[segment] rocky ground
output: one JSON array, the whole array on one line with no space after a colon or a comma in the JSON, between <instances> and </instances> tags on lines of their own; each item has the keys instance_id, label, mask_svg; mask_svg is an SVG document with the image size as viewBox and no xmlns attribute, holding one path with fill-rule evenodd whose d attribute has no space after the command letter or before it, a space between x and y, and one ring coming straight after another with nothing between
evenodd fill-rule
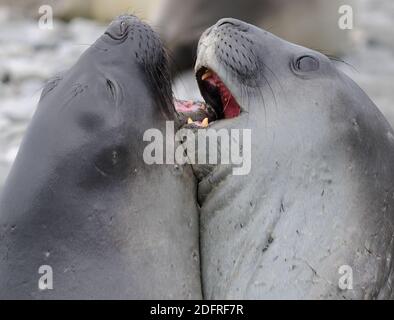
<instances>
[{"instance_id":1,"label":"rocky ground","mask_svg":"<svg viewBox=\"0 0 394 320\"><path fill-rule=\"evenodd\" d=\"M0 152L0 188L16 155L21 138L36 107L43 85L48 78L66 69L74 63L85 49L103 32L104 26L88 20L76 19L67 24L55 20L53 30L39 30L36 21L16 21L2 17L0 12Z\"/></svg>"},{"instance_id":2,"label":"rocky ground","mask_svg":"<svg viewBox=\"0 0 394 320\"><path fill-rule=\"evenodd\" d=\"M68 23L54 21L54 30L40 30L36 20L19 20L8 16L6 12L0 10L0 189L15 157L22 136L37 104L43 85L48 78L72 65L84 50L102 33L104 26L92 21L80 19L75 19ZM394 122L394 0L360 0L361 8L357 14L355 22L357 29L354 35L356 42L353 52L342 58L353 67L340 63L339 67L351 76L370 96L393 125ZM177 96L186 98L199 97L194 81L194 75L190 71L177 79L174 84L174 90Z\"/></svg>"}]
</instances>

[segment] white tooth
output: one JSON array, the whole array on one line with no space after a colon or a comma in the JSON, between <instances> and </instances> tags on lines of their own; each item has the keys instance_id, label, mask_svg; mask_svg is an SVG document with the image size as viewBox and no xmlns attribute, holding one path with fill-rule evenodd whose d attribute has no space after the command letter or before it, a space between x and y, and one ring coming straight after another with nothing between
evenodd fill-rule
<instances>
[{"instance_id":1,"label":"white tooth","mask_svg":"<svg viewBox=\"0 0 394 320\"><path fill-rule=\"evenodd\" d=\"M203 122L202 120L201 126L205 128L208 127L209 122L208 118L204 118Z\"/></svg>"},{"instance_id":2,"label":"white tooth","mask_svg":"<svg viewBox=\"0 0 394 320\"><path fill-rule=\"evenodd\" d=\"M192 124L193 122L193 120L189 117L187 121L188 124Z\"/></svg>"},{"instance_id":3,"label":"white tooth","mask_svg":"<svg viewBox=\"0 0 394 320\"><path fill-rule=\"evenodd\" d=\"M212 72L211 71L207 71L202 75L201 79L203 80L207 80L206 79L212 76Z\"/></svg>"}]
</instances>

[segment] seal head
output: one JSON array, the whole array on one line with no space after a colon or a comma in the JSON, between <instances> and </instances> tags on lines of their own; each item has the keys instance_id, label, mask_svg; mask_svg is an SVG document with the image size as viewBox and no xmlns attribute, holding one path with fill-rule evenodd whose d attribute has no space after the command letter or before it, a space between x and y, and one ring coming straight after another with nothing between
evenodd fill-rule
<instances>
[{"instance_id":1,"label":"seal head","mask_svg":"<svg viewBox=\"0 0 394 320\"><path fill-rule=\"evenodd\" d=\"M134 16L121 16L112 22L105 33L85 52L70 70L50 81L44 89L36 112L30 124L8 179L0 201L0 224L1 228L0 261L0 298L50 299L127 298L142 299L201 298L199 265L197 212L194 188L186 188L193 176L190 170L175 170L173 166L148 166L143 159L144 142L143 135L149 129L164 130L166 119L173 117L174 109L165 53L159 39L152 29ZM44 290L38 286L40 266L50 266L53 276L53 288Z\"/></svg>"},{"instance_id":2,"label":"seal head","mask_svg":"<svg viewBox=\"0 0 394 320\"><path fill-rule=\"evenodd\" d=\"M201 207L201 249L204 296L211 299L310 298L390 298L393 294L390 284L393 280L394 180L394 138L393 130L374 104L354 82L336 68L329 58L318 52L287 42L263 30L238 20L228 18L220 20L203 34L200 40L195 71L202 95L216 112L216 120L200 130L215 129L249 129L251 133L251 173L241 176L233 176L227 165L194 164L193 168L199 178L198 194ZM348 267L352 270L352 290L342 289L343 270Z\"/></svg>"}]
</instances>

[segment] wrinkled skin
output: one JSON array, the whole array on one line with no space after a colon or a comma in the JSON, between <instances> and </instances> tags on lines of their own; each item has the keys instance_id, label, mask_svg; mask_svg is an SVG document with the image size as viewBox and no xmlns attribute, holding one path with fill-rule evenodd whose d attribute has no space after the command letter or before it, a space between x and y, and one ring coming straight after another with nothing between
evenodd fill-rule
<instances>
[{"instance_id":1,"label":"wrinkled skin","mask_svg":"<svg viewBox=\"0 0 394 320\"><path fill-rule=\"evenodd\" d=\"M160 41L150 28L133 16L121 16L112 22L107 31L91 46L67 73L50 81L44 90L36 112L24 139L0 200L0 298L35 299L105 298L166 299L201 299L199 261L197 208L195 202L194 177L190 168L167 165L146 165L143 160L143 150L146 145L142 136L147 129L156 128L164 132L165 120L174 113L166 66L166 60ZM50 265L53 270L53 290L38 290L38 280L42 275L37 272L41 265Z\"/></svg>"},{"instance_id":2,"label":"wrinkled skin","mask_svg":"<svg viewBox=\"0 0 394 320\"><path fill-rule=\"evenodd\" d=\"M223 165L212 166L194 165L194 171L202 177L198 189L201 211L201 251L204 298L213 299L384 299L393 297L392 287L393 277L394 169L394 133L385 119L365 93L350 79L337 69L327 57L317 52L286 42L263 30L234 19L223 19L203 34L199 43L196 71L203 67L213 70L224 82L243 110L239 117L213 122L209 128L236 128L252 130L252 165L250 174L243 176L232 175L228 167ZM353 290L341 290L338 285L341 277L339 270L345 264L353 269Z\"/></svg>"}]
</instances>

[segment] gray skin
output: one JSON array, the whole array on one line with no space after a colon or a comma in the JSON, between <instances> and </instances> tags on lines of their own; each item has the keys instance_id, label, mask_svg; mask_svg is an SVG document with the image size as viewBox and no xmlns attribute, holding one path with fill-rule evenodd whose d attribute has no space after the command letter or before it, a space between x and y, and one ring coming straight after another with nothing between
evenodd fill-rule
<instances>
[{"instance_id":1,"label":"gray skin","mask_svg":"<svg viewBox=\"0 0 394 320\"><path fill-rule=\"evenodd\" d=\"M133 16L121 16L112 22L107 31L84 53L76 64L62 76L56 78L45 87L35 115L26 134L2 195L0 205L0 298L33 299L115 299L201 299L198 232L198 214L195 198L194 177L190 168L167 165L147 165L143 160L143 150L147 143L143 141L143 132L154 127L164 132L166 119L174 114L164 52L158 38L149 27ZM37 271L42 264L53 268L53 290L38 290L38 281L41 276Z\"/></svg>"},{"instance_id":2,"label":"gray skin","mask_svg":"<svg viewBox=\"0 0 394 320\"><path fill-rule=\"evenodd\" d=\"M232 93L242 109L240 117L212 122L209 128L235 128L252 130L252 166L249 175L236 176L224 165L210 166L194 165L195 172L202 177L198 189L201 212L200 224L203 294L206 299L381 299L392 298L394 234L394 133L389 124L366 94L325 56L317 52L287 42L261 29L234 19L222 19L204 33L199 42L196 72L203 66L215 71ZM353 273L353 290L341 290L338 284L342 277L351 275L338 273L343 265L351 266Z\"/></svg>"},{"instance_id":3,"label":"gray skin","mask_svg":"<svg viewBox=\"0 0 394 320\"><path fill-rule=\"evenodd\" d=\"M291 41L333 54L337 55L345 52L351 42L347 32L338 28L337 24L339 19L338 8L344 4L352 5L355 11L357 7L353 0L345 2L341 0L328 1L322 0L231 0L231 4L228 0L159 0L151 22L157 29L171 54L171 70L174 74L192 68L195 61L198 41L205 29L212 25L221 18L230 16L268 29Z\"/></svg>"}]
</instances>

